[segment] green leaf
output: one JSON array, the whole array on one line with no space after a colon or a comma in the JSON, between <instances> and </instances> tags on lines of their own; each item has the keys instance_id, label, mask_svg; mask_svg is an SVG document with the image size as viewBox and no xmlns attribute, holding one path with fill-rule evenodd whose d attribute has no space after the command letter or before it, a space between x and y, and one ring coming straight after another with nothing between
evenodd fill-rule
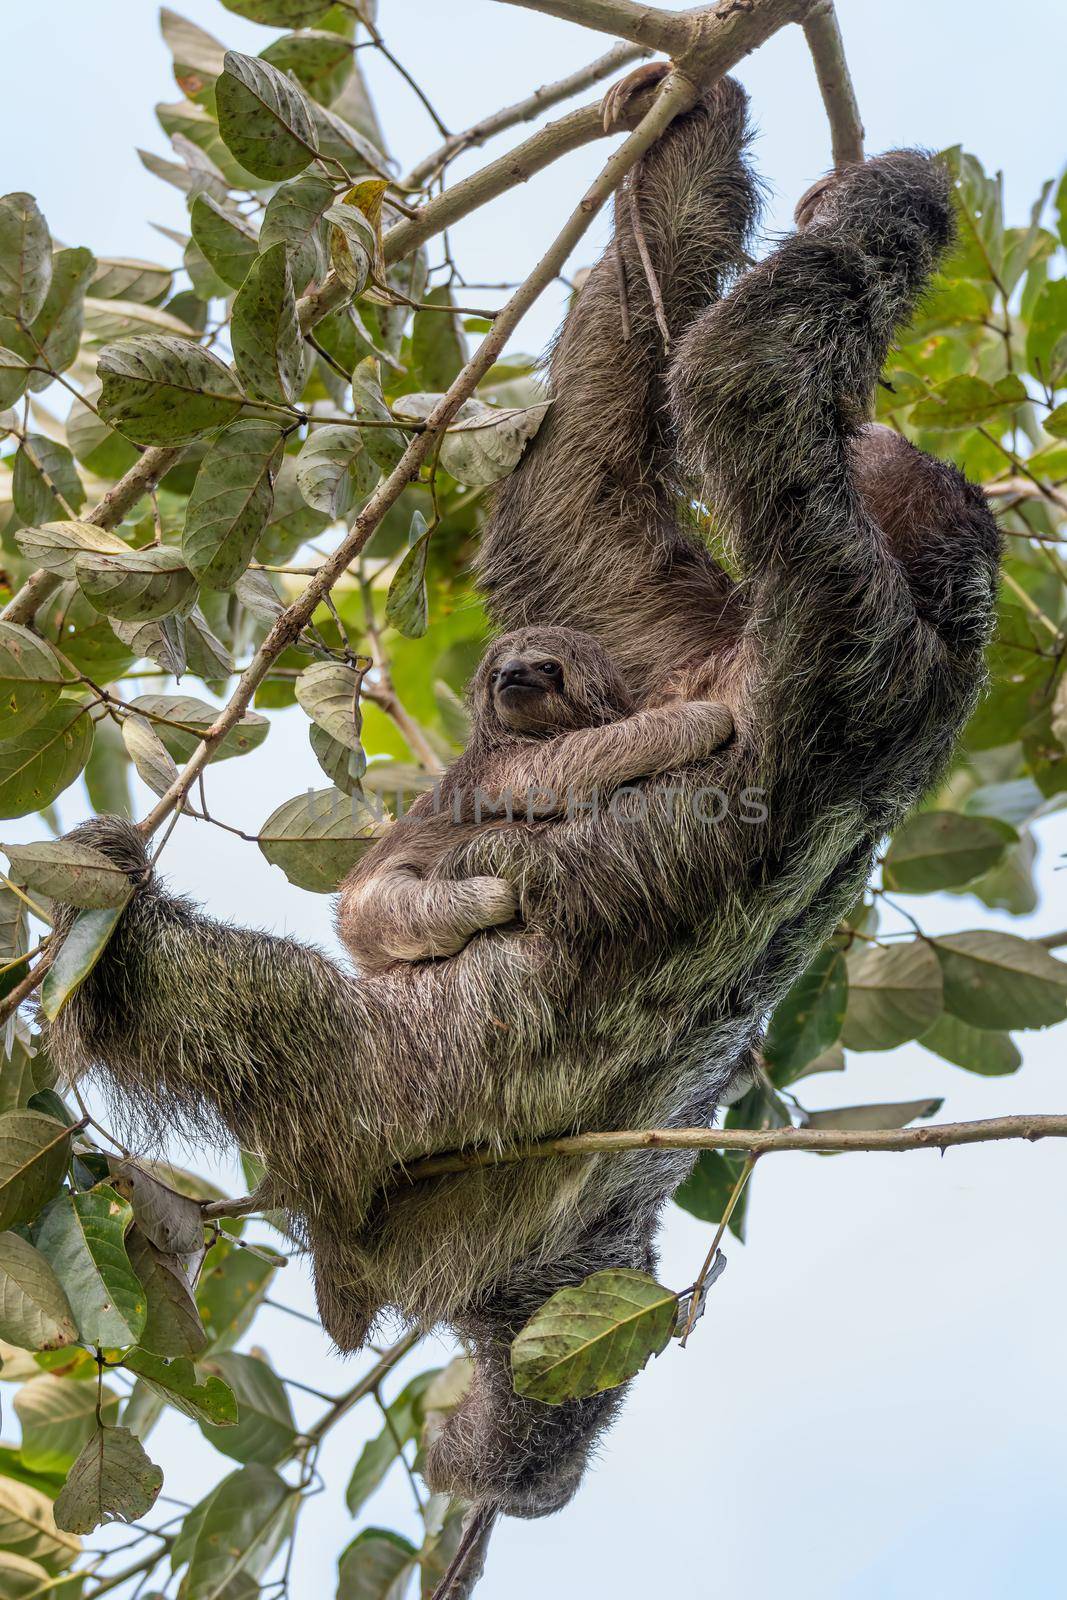
<instances>
[{"instance_id":1,"label":"green leaf","mask_svg":"<svg viewBox=\"0 0 1067 1600\"><path fill-rule=\"evenodd\" d=\"M321 19L330 8L334 0L222 0L227 9L254 22L276 27L294 28L308 26Z\"/></svg>"},{"instance_id":2,"label":"green leaf","mask_svg":"<svg viewBox=\"0 0 1067 1600\"><path fill-rule=\"evenodd\" d=\"M236 369L249 394L279 404L290 404L298 397L303 385L304 347L296 312L295 297L284 244L277 243L256 258L234 300L231 321L231 341Z\"/></svg>"},{"instance_id":3,"label":"green leaf","mask_svg":"<svg viewBox=\"0 0 1067 1600\"><path fill-rule=\"evenodd\" d=\"M1021 1054L1008 1034L974 1027L946 1012L920 1039L922 1046L944 1059L967 1070L985 1075L1004 1075L1016 1071L1022 1062Z\"/></svg>"},{"instance_id":4,"label":"green leaf","mask_svg":"<svg viewBox=\"0 0 1067 1600\"><path fill-rule=\"evenodd\" d=\"M898 1129L914 1120L935 1115L943 1103L941 1098L914 1101L850 1106L808 1113L805 1125L811 1128L827 1130L833 1129L865 1131Z\"/></svg>"},{"instance_id":5,"label":"green leaf","mask_svg":"<svg viewBox=\"0 0 1067 1600\"><path fill-rule=\"evenodd\" d=\"M14 1403L22 1428L21 1456L25 1464L34 1471L66 1473L97 1429L97 1384L93 1381L76 1381L51 1375L43 1375L24 1384L16 1395ZM101 1396L100 1417L105 1426L113 1426L117 1420L119 1397L104 1385Z\"/></svg>"},{"instance_id":6,"label":"green leaf","mask_svg":"<svg viewBox=\"0 0 1067 1600\"><path fill-rule=\"evenodd\" d=\"M304 669L297 678L295 689L297 701L312 721L351 751L358 752L361 747L361 718L359 701L362 673L337 661L318 661Z\"/></svg>"},{"instance_id":7,"label":"green leaf","mask_svg":"<svg viewBox=\"0 0 1067 1600\"><path fill-rule=\"evenodd\" d=\"M98 404L102 388L94 377L83 385L83 398L73 398L66 423L67 443L77 461L95 476L108 479L118 479L135 463L139 455L137 449L99 417L94 409Z\"/></svg>"},{"instance_id":8,"label":"green leaf","mask_svg":"<svg viewBox=\"0 0 1067 1600\"><path fill-rule=\"evenodd\" d=\"M235 671L233 658L225 646L208 625L201 609L197 605L185 620L185 633L189 671L208 682L224 679Z\"/></svg>"},{"instance_id":9,"label":"green leaf","mask_svg":"<svg viewBox=\"0 0 1067 1600\"><path fill-rule=\"evenodd\" d=\"M223 1600L228 1586L241 1577L260 1578L269 1566L285 1536L299 1493L270 1469L254 1463L226 1477L209 1497L188 1555L188 1568L182 1584L182 1600Z\"/></svg>"},{"instance_id":10,"label":"green leaf","mask_svg":"<svg viewBox=\"0 0 1067 1600\"><path fill-rule=\"evenodd\" d=\"M176 337L183 343L196 343L197 327L187 319L180 318L169 309L118 300L100 301L88 296L85 303L85 340L88 345L108 345L114 342L126 343L131 337Z\"/></svg>"},{"instance_id":11,"label":"green leaf","mask_svg":"<svg viewBox=\"0 0 1067 1600\"><path fill-rule=\"evenodd\" d=\"M678 1297L643 1273L620 1268L594 1273L580 1285L559 1290L531 1318L513 1341L511 1354L514 1386L518 1394L554 1405L617 1387L642 1369L650 1356L665 1349L674 1327Z\"/></svg>"},{"instance_id":12,"label":"green leaf","mask_svg":"<svg viewBox=\"0 0 1067 1600\"><path fill-rule=\"evenodd\" d=\"M834 945L824 946L776 1007L769 1026L764 1051L775 1085L782 1088L796 1079L807 1065L838 1038L845 1015L848 993L848 977L844 958Z\"/></svg>"},{"instance_id":13,"label":"green leaf","mask_svg":"<svg viewBox=\"0 0 1067 1600\"><path fill-rule=\"evenodd\" d=\"M178 1256L196 1254L204 1245L204 1223L201 1205L198 1201L168 1184L132 1157L108 1157L110 1185L131 1205L135 1223L147 1240L157 1249L165 1253Z\"/></svg>"},{"instance_id":14,"label":"green leaf","mask_svg":"<svg viewBox=\"0 0 1067 1600\"><path fill-rule=\"evenodd\" d=\"M73 457L66 447L42 435L28 434L16 454L11 482L12 498L16 513L24 524L35 524L70 515L76 516L85 501L85 490L81 483Z\"/></svg>"},{"instance_id":15,"label":"green leaf","mask_svg":"<svg viewBox=\"0 0 1067 1600\"><path fill-rule=\"evenodd\" d=\"M161 618L148 621L111 619L110 626L115 636L128 646L134 659L147 658L153 660L168 673L178 676L185 674L187 666L187 626L195 612L186 617L178 613L170 613Z\"/></svg>"},{"instance_id":16,"label":"green leaf","mask_svg":"<svg viewBox=\"0 0 1067 1600\"><path fill-rule=\"evenodd\" d=\"M372 357L368 357L358 363L352 377L352 394L358 416L366 416L378 422L391 422L391 414L383 399L377 361ZM385 471L392 471L399 462L406 448L406 440L397 428L376 426L367 428L362 435L368 455Z\"/></svg>"},{"instance_id":17,"label":"green leaf","mask_svg":"<svg viewBox=\"0 0 1067 1600\"><path fill-rule=\"evenodd\" d=\"M363 292L381 255L380 236L375 221L354 198L361 185L355 187L340 201L330 206L323 215L329 227L329 249L331 262L337 275L354 298ZM380 218L380 192L374 212Z\"/></svg>"},{"instance_id":18,"label":"green leaf","mask_svg":"<svg viewBox=\"0 0 1067 1600\"><path fill-rule=\"evenodd\" d=\"M414 315L412 330L412 356L419 379L427 390L445 392L468 360L467 345L457 317L448 310L453 304L450 287L443 285L430 290L424 303L443 308L437 311L421 310Z\"/></svg>"},{"instance_id":19,"label":"green leaf","mask_svg":"<svg viewBox=\"0 0 1067 1600\"><path fill-rule=\"evenodd\" d=\"M917 939L882 948L869 946L851 954L847 961L849 986L848 1005L841 1036L845 1047L861 1051L890 1049L927 1031L942 1010L941 971L933 951L925 940Z\"/></svg>"},{"instance_id":20,"label":"green leaf","mask_svg":"<svg viewBox=\"0 0 1067 1600\"><path fill-rule=\"evenodd\" d=\"M140 335L106 347L99 356L98 371L102 385L99 408L105 419L134 442L145 445L166 445L184 443L234 420L243 405L243 397L231 370L215 355L187 340L170 336Z\"/></svg>"},{"instance_id":21,"label":"green leaf","mask_svg":"<svg viewBox=\"0 0 1067 1600\"><path fill-rule=\"evenodd\" d=\"M124 1364L168 1403L202 1425L208 1422L215 1424L220 1437L228 1437L228 1431L235 1431L238 1415L237 1401L228 1384L219 1376L210 1374L200 1381L192 1361L186 1357L165 1360L143 1349L128 1350L123 1359Z\"/></svg>"},{"instance_id":22,"label":"green leaf","mask_svg":"<svg viewBox=\"0 0 1067 1600\"><path fill-rule=\"evenodd\" d=\"M214 100L213 89L214 81L223 70L225 47L210 34L185 18L163 6L160 12L160 26L163 37L172 55L175 80L183 93L191 100Z\"/></svg>"},{"instance_id":23,"label":"green leaf","mask_svg":"<svg viewBox=\"0 0 1067 1600\"><path fill-rule=\"evenodd\" d=\"M46 1569L39 1564L13 1552L0 1550L0 1591L6 1600L82 1600L83 1572L70 1573L61 1579L50 1577Z\"/></svg>"},{"instance_id":24,"label":"green leaf","mask_svg":"<svg viewBox=\"0 0 1067 1600\"><path fill-rule=\"evenodd\" d=\"M98 1428L72 1467L65 1485L55 1503L57 1525L73 1533L88 1533L109 1522L134 1522L145 1516L154 1504L163 1483L163 1472L148 1457L138 1439L125 1428Z\"/></svg>"},{"instance_id":25,"label":"green leaf","mask_svg":"<svg viewBox=\"0 0 1067 1600\"><path fill-rule=\"evenodd\" d=\"M327 789L298 795L275 810L262 825L258 841L260 850L269 862L280 867L289 881L312 892L332 893L381 830L371 810L355 796L346 795L335 789Z\"/></svg>"},{"instance_id":26,"label":"green leaf","mask_svg":"<svg viewBox=\"0 0 1067 1600\"><path fill-rule=\"evenodd\" d=\"M110 909L83 910L78 913L51 968L46 975L41 990L41 1010L47 1020L52 1021L88 976L102 955L122 916L125 906Z\"/></svg>"},{"instance_id":27,"label":"green leaf","mask_svg":"<svg viewBox=\"0 0 1067 1600\"><path fill-rule=\"evenodd\" d=\"M211 1349L217 1351L230 1348L248 1328L264 1295L268 1290L281 1261L274 1263L228 1242L219 1241L212 1249L198 1285L197 1300Z\"/></svg>"},{"instance_id":28,"label":"green leaf","mask_svg":"<svg viewBox=\"0 0 1067 1600\"><path fill-rule=\"evenodd\" d=\"M11 1552L40 1564L48 1573L56 1574L70 1567L81 1551L81 1541L70 1534L56 1529L51 1498L39 1489L6 1476L0 1462L0 1550Z\"/></svg>"},{"instance_id":29,"label":"green leaf","mask_svg":"<svg viewBox=\"0 0 1067 1600\"><path fill-rule=\"evenodd\" d=\"M956 191L958 234L954 251L944 269L946 276L974 278L994 283L1001 274L1004 247L1002 176L988 177L977 158L957 146L947 151L944 158L954 181Z\"/></svg>"},{"instance_id":30,"label":"green leaf","mask_svg":"<svg viewBox=\"0 0 1067 1600\"><path fill-rule=\"evenodd\" d=\"M296 479L301 495L310 506L329 515L332 520L344 517L356 503L373 489L379 478L379 469L365 448L363 437L358 428L341 425L328 425L312 430L302 446L296 462Z\"/></svg>"},{"instance_id":31,"label":"green leaf","mask_svg":"<svg viewBox=\"0 0 1067 1600\"><path fill-rule=\"evenodd\" d=\"M328 264L327 226L323 219L334 198L334 187L317 173L306 173L279 187L268 201L261 225L260 248L265 251L279 242L285 245L294 287L301 294L312 280L318 281L325 277Z\"/></svg>"},{"instance_id":32,"label":"green leaf","mask_svg":"<svg viewBox=\"0 0 1067 1600\"><path fill-rule=\"evenodd\" d=\"M156 1356L171 1357L198 1356L205 1347L207 1338L189 1283L179 1268L174 1257L166 1255L151 1244L136 1226L129 1231L126 1242L127 1254L144 1291L147 1305L146 1321L139 1340L142 1349Z\"/></svg>"},{"instance_id":33,"label":"green leaf","mask_svg":"<svg viewBox=\"0 0 1067 1600\"><path fill-rule=\"evenodd\" d=\"M62 1181L70 1159L71 1137L69 1128L52 1117L27 1110L7 1112L0 1117L0 1230L5 1230L33 1221L45 1203L51 1199Z\"/></svg>"},{"instance_id":34,"label":"green leaf","mask_svg":"<svg viewBox=\"0 0 1067 1600\"><path fill-rule=\"evenodd\" d=\"M34 357L25 358L16 351L6 347L0 347L0 407L11 407L21 396L25 390L31 376L30 365ZM4 331L0 325L0 335Z\"/></svg>"},{"instance_id":35,"label":"green leaf","mask_svg":"<svg viewBox=\"0 0 1067 1600\"><path fill-rule=\"evenodd\" d=\"M19 1450L0 1443L0 1478L35 1488L51 1502L62 1486L63 1473L43 1473L32 1471L23 1464ZM5 1374L10 1364L5 1358ZM25 1360L29 1362L33 1359L27 1356Z\"/></svg>"},{"instance_id":36,"label":"green leaf","mask_svg":"<svg viewBox=\"0 0 1067 1600\"><path fill-rule=\"evenodd\" d=\"M177 765L149 722L143 717L131 713L124 718L121 732L124 746L139 777L159 797L166 793L179 775Z\"/></svg>"},{"instance_id":37,"label":"green leaf","mask_svg":"<svg viewBox=\"0 0 1067 1600\"><path fill-rule=\"evenodd\" d=\"M349 40L334 32L307 31L287 34L275 40L260 53L261 58L268 61L283 73L293 75L309 95L324 106L330 104L342 87L351 69L354 48Z\"/></svg>"},{"instance_id":38,"label":"green leaf","mask_svg":"<svg viewBox=\"0 0 1067 1600\"><path fill-rule=\"evenodd\" d=\"M38 896L53 898L82 907L114 907L124 904L129 894L130 883L127 873L101 852L86 844L68 840L2 846L11 864L11 876Z\"/></svg>"},{"instance_id":39,"label":"green leaf","mask_svg":"<svg viewBox=\"0 0 1067 1600\"><path fill-rule=\"evenodd\" d=\"M28 560L66 579L74 578L76 560L79 554L91 552L121 556L129 554L129 546L117 535L88 522L67 519L19 529L15 536L21 550Z\"/></svg>"},{"instance_id":40,"label":"green leaf","mask_svg":"<svg viewBox=\"0 0 1067 1600\"><path fill-rule=\"evenodd\" d=\"M136 550L128 549L122 556L87 551L75 557L75 572L79 586L94 607L102 613L123 620L154 620L187 605L196 591L196 580L174 547L163 545Z\"/></svg>"},{"instance_id":41,"label":"green leaf","mask_svg":"<svg viewBox=\"0 0 1067 1600\"><path fill-rule=\"evenodd\" d=\"M418 1564L418 1551L406 1538L387 1529L368 1528L361 1531L340 1556L338 1574L337 1600L402 1600L411 1576Z\"/></svg>"},{"instance_id":42,"label":"green leaf","mask_svg":"<svg viewBox=\"0 0 1067 1600\"><path fill-rule=\"evenodd\" d=\"M61 1195L45 1214L37 1237L40 1250L48 1259L68 1297L83 1342L94 1346L124 1348L137 1343L145 1324L147 1307L143 1290L126 1253L124 1238L132 1219L132 1207L107 1184L101 1184L87 1192Z\"/></svg>"},{"instance_id":43,"label":"green leaf","mask_svg":"<svg viewBox=\"0 0 1067 1600\"><path fill-rule=\"evenodd\" d=\"M224 285L237 290L241 287L249 269L259 254L259 242L256 235L239 214L225 209L207 194L199 194L194 200L190 210L190 223L193 239L205 258Z\"/></svg>"},{"instance_id":44,"label":"green leaf","mask_svg":"<svg viewBox=\"0 0 1067 1600\"><path fill-rule=\"evenodd\" d=\"M885 860L884 879L886 888L905 893L928 893L968 883L990 870L1002 860L1009 844L1018 841L1016 830L1005 823L989 817L968 816L946 811L926 811L913 816L896 832Z\"/></svg>"},{"instance_id":45,"label":"green leaf","mask_svg":"<svg viewBox=\"0 0 1067 1600\"><path fill-rule=\"evenodd\" d=\"M702 1220L714 1224L719 1223L746 1162L744 1156L728 1152L702 1151L689 1175L674 1193L674 1200L683 1209ZM749 1189L747 1185L734 1208L728 1223L729 1230L743 1241Z\"/></svg>"},{"instance_id":46,"label":"green leaf","mask_svg":"<svg viewBox=\"0 0 1067 1600\"><path fill-rule=\"evenodd\" d=\"M1026 388L1016 374L1009 374L992 383L974 375L962 374L950 378L936 386L934 392L912 408L909 420L915 425L948 431L974 427L1026 401Z\"/></svg>"},{"instance_id":47,"label":"green leaf","mask_svg":"<svg viewBox=\"0 0 1067 1600\"><path fill-rule=\"evenodd\" d=\"M28 1242L14 1232L0 1233L0 1337L22 1348L33 1350L50 1350L62 1348L74 1342L77 1332L66 1295L46 1258ZM2 1517L2 1479L0 1479L0 1521ZM5 1542L0 1532L0 1547Z\"/></svg>"},{"instance_id":48,"label":"green leaf","mask_svg":"<svg viewBox=\"0 0 1067 1600\"><path fill-rule=\"evenodd\" d=\"M22 191L0 197L0 314L31 324L44 304L50 284L52 271L52 245L47 225L33 197Z\"/></svg>"},{"instance_id":49,"label":"green leaf","mask_svg":"<svg viewBox=\"0 0 1067 1600\"><path fill-rule=\"evenodd\" d=\"M438 457L441 466L460 482L468 486L491 485L509 474L517 464L528 442L536 435L551 403L546 401L527 407L494 408L477 399L470 399L461 406L443 436ZM404 395L395 402L396 415L425 420L442 397L437 394L414 393Z\"/></svg>"},{"instance_id":50,"label":"green leaf","mask_svg":"<svg viewBox=\"0 0 1067 1600\"><path fill-rule=\"evenodd\" d=\"M187 761L200 743L203 733L216 722L220 712L203 701L187 695L167 695L148 694L134 697L129 703L133 710L148 718L166 748L177 762ZM227 733L214 752L211 759L217 761L242 755L258 747L266 738L270 725L267 718L254 712L246 712L237 725Z\"/></svg>"},{"instance_id":51,"label":"green leaf","mask_svg":"<svg viewBox=\"0 0 1067 1600\"><path fill-rule=\"evenodd\" d=\"M93 727L85 705L62 699L29 727L14 737L0 740L0 817L10 818L45 809L82 772L92 747Z\"/></svg>"},{"instance_id":52,"label":"green leaf","mask_svg":"<svg viewBox=\"0 0 1067 1600\"><path fill-rule=\"evenodd\" d=\"M71 674L55 650L26 627L0 621L0 706L4 742L32 727L56 704L63 686Z\"/></svg>"},{"instance_id":53,"label":"green leaf","mask_svg":"<svg viewBox=\"0 0 1067 1600\"><path fill-rule=\"evenodd\" d=\"M425 634L429 625L429 605L426 584L426 567L432 530L428 528L424 516L417 510L413 513L409 539L409 548L394 575L386 598L385 621L407 637L420 638Z\"/></svg>"},{"instance_id":54,"label":"green leaf","mask_svg":"<svg viewBox=\"0 0 1067 1600\"><path fill-rule=\"evenodd\" d=\"M291 79L265 61L230 51L224 56L225 67L215 86L219 129L226 146L237 160L256 176L274 181L293 177L307 166L319 148L311 111L304 94Z\"/></svg>"},{"instance_id":55,"label":"green leaf","mask_svg":"<svg viewBox=\"0 0 1067 1600\"><path fill-rule=\"evenodd\" d=\"M91 285L94 297L99 300L117 299L129 302L147 304L159 302L170 293L174 275L171 269L153 263L135 259L98 257L96 263L96 272ZM164 10L160 17L174 16Z\"/></svg>"},{"instance_id":56,"label":"green leaf","mask_svg":"<svg viewBox=\"0 0 1067 1600\"><path fill-rule=\"evenodd\" d=\"M284 1385L266 1362L253 1355L228 1353L215 1356L204 1363L204 1369L223 1381L235 1398L232 1415L235 1426L220 1428L201 1421L201 1432L221 1452L240 1462L274 1466L292 1457L298 1433Z\"/></svg>"},{"instance_id":57,"label":"green leaf","mask_svg":"<svg viewBox=\"0 0 1067 1600\"><path fill-rule=\"evenodd\" d=\"M354 751L333 738L322 728L312 723L308 730L312 749L321 768L332 784L347 796L362 796L362 781L366 771L366 756L362 749Z\"/></svg>"},{"instance_id":58,"label":"green leaf","mask_svg":"<svg viewBox=\"0 0 1067 1600\"><path fill-rule=\"evenodd\" d=\"M1030 316L1026 345L1027 367L1042 384L1051 389L1059 387L1067 380L1067 279L1059 278L1045 285L1035 303Z\"/></svg>"},{"instance_id":59,"label":"green leaf","mask_svg":"<svg viewBox=\"0 0 1067 1600\"><path fill-rule=\"evenodd\" d=\"M997 1030L1042 1028L1061 1021L1067 1016L1067 964L1058 961L1042 946L1011 934L976 930L938 937L932 944L943 973L945 1008L975 1028Z\"/></svg>"},{"instance_id":60,"label":"green leaf","mask_svg":"<svg viewBox=\"0 0 1067 1600\"><path fill-rule=\"evenodd\" d=\"M81 339L86 291L96 266L92 252L83 248L57 250L53 258L52 279L44 305L26 333L15 322L0 318L0 344L6 344L31 364L50 368L52 373L63 373L76 359ZM33 390L46 389L52 380L48 373L38 372L29 379L29 387Z\"/></svg>"},{"instance_id":61,"label":"green leaf","mask_svg":"<svg viewBox=\"0 0 1067 1600\"><path fill-rule=\"evenodd\" d=\"M249 419L234 422L215 439L202 462L189 500L181 547L186 563L201 583L212 589L229 590L249 564L257 541L269 519L274 501L274 482L283 453L283 439L280 429L272 423Z\"/></svg>"}]
</instances>

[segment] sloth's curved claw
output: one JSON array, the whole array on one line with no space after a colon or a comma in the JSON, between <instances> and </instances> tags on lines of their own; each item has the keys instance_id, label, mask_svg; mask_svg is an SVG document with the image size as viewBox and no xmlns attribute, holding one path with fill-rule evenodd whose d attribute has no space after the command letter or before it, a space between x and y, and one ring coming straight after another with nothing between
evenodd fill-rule
<instances>
[{"instance_id":1,"label":"sloth's curved claw","mask_svg":"<svg viewBox=\"0 0 1067 1600\"><path fill-rule=\"evenodd\" d=\"M632 115L631 102L659 84L674 69L670 61L654 61L640 66L611 86L605 94L601 103L601 114L604 133L609 135L623 128L631 128L636 125L636 118Z\"/></svg>"}]
</instances>

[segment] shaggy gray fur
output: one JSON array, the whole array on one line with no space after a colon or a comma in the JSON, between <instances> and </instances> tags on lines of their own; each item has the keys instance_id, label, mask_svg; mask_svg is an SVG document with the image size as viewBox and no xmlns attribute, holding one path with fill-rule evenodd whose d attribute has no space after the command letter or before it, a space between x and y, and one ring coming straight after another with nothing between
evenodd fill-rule
<instances>
[{"instance_id":1,"label":"shaggy gray fur","mask_svg":"<svg viewBox=\"0 0 1067 1600\"><path fill-rule=\"evenodd\" d=\"M595 1129L706 1123L758 1040L762 1021L862 890L879 840L939 775L983 682L982 650L991 630L999 541L983 496L953 469L864 424L893 331L910 313L951 234L948 177L921 153L897 152L843 173L814 203L809 223L718 299L739 268L757 200L745 161L745 94L723 80L647 154L637 200L675 344L667 362L623 204L618 217L633 336L621 339L617 266L608 255L583 286L551 362L555 403L538 437L499 495L483 544L481 572L497 622L586 629L611 653L639 704L703 698L727 702L738 732L722 751L629 793L615 812L484 830L436 867L438 877L502 876L517 891L523 928L482 932L458 955L355 979L300 943L220 925L150 882L135 899L105 957L53 1029L54 1050L71 1069L95 1065L156 1124L225 1131L268 1156L279 1198L300 1218L313 1249L323 1321L343 1348L357 1346L380 1308L458 1328L476 1348L475 1386L428 1455L430 1483L526 1516L555 1509L571 1495L619 1393L553 1408L519 1399L509 1385L507 1341L550 1292L609 1264L652 1269L655 1219L692 1159L674 1152L541 1162L383 1188L389 1165L431 1152ZM715 505L740 576L735 584L678 520L680 485ZM143 849L129 829L106 822L91 837L143 867ZM699 792L714 785L730 800L717 826L700 819ZM765 820L745 802L749 789L764 791Z\"/></svg>"}]
</instances>

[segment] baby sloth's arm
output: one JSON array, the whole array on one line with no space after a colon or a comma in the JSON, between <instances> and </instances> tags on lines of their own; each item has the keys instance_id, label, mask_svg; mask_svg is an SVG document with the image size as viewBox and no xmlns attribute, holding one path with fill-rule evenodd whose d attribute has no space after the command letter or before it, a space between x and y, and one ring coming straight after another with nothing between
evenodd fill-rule
<instances>
[{"instance_id":1,"label":"baby sloth's arm","mask_svg":"<svg viewBox=\"0 0 1067 1600\"><path fill-rule=\"evenodd\" d=\"M598 795L603 797L627 783L673 770L710 756L730 739L735 729L732 714L724 704L707 701L679 701L641 711L606 726L561 734L543 743L523 744L510 753L500 786L512 795L514 816L543 817L567 813L569 803Z\"/></svg>"},{"instance_id":2,"label":"baby sloth's arm","mask_svg":"<svg viewBox=\"0 0 1067 1600\"><path fill-rule=\"evenodd\" d=\"M517 913L517 896L509 882L497 877L473 877L462 880L428 880L420 875L426 864L414 851L394 856L362 881L349 883L342 892L338 918L340 931L348 950L364 973L375 973L395 964L451 955L460 951L477 931L509 922Z\"/></svg>"}]
</instances>

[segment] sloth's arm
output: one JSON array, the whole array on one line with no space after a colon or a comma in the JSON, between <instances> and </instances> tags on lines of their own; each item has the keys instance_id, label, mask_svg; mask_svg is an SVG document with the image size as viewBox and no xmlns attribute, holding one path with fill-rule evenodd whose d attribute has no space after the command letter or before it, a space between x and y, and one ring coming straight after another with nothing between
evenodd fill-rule
<instances>
[{"instance_id":1,"label":"sloth's arm","mask_svg":"<svg viewBox=\"0 0 1067 1600\"><path fill-rule=\"evenodd\" d=\"M711 701L678 702L640 712L603 727L561 734L543 743L519 746L508 758L501 786L513 796L515 815L547 816L566 813L570 803L595 793L605 797L621 785L682 767L710 756L730 739L734 730L733 716L726 706Z\"/></svg>"},{"instance_id":2,"label":"sloth's arm","mask_svg":"<svg viewBox=\"0 0 1067 1600\"><path fill-rule=\"evenodd\" d=\"M991 622L1000 540L983 496L953 468L863 427L894 331L912 311L952 233L950 182L940 163L905 150L848 170L827 187L805 232L796 233L699 319L681 341L671 374L672 401L686 464L719 516L745 578L750 618L747 642L756 736L781 818L797 803L809 805L815 783L829 800L856 799L882 821L915 797L950 748L982 682L982 651Z\"/></svg>"},{"instance_id":3,"label":"sloth's arm","mask_svg":"<svg viewBox=\"0 0 1067 1600\"><path fill-rule=\"evenodd\" d=\"M511 885L501 878L480 876L454 881L428 880L420 876L415 862L392 861L379 873L342 891L338 920L342 939L362 971L372 973L400 961L408 962L456 954L478 930L507 923L517 914L517 896Z\"/></svg>"},{"instance_id":4,"label":"sloth's arm","mask_svg":"<svg viewBox=\"0 0 1067 1600\"><path fill-rule=\"evenodd\" d=\"M628 190L616 199L616 238L583 284L561 331L551 364L552 405L537 437L499 492L482 538L479 573L495 621L508 628L530 623L571 625L595 633L636 685L704 652L707 630L722 611L732 586L698 543L677 533L672 440L664 390L666 357L648 282L638 254ZM673 341L744 263L744 244L757 212L757 187L743 160L746 137L746 94L735 81L723 79L712 87L698 106L672 124L644 159L635 180L638 209ZM624 269L630 336L625 333L616 250Z\"/></svg>"}]
</instances>

